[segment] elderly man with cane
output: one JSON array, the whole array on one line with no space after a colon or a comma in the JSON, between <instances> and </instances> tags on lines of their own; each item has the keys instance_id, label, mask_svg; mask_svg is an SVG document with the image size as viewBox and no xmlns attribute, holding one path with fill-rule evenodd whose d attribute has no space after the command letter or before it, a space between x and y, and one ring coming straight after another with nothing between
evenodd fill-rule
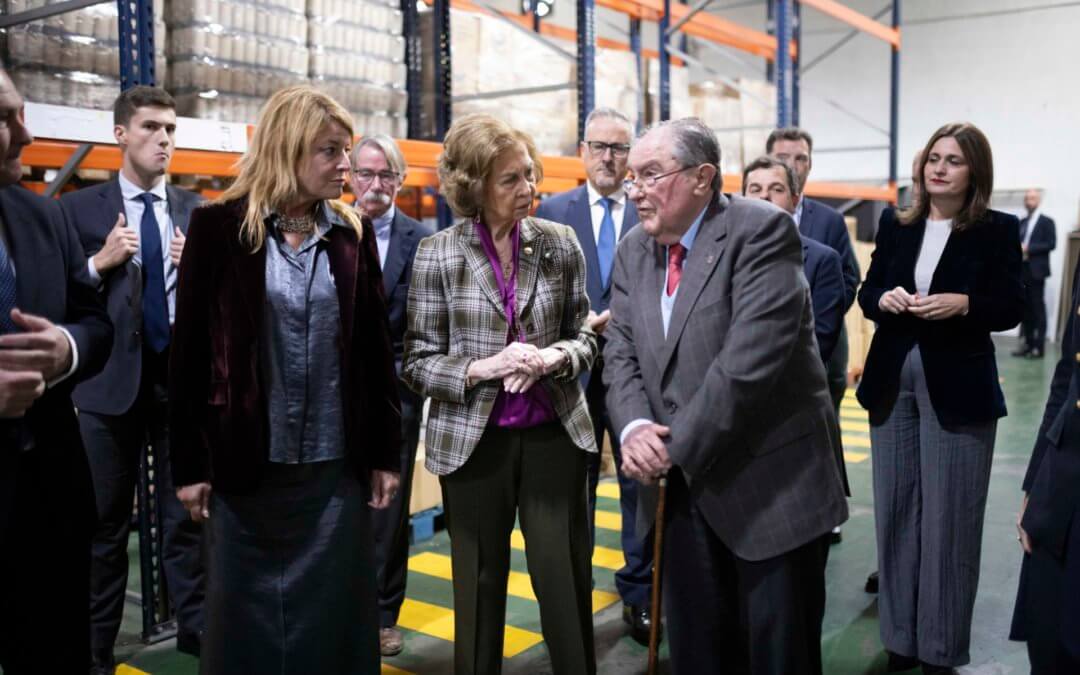
<instances>
[{"instance_id":1,"label":"elderly man with cane","mask_svg":"<svg viewBox=\"0 0 1080 675\"><path fill-rule=\"evenodd\" d=\"M658 539L663 538L662 577L673 673L821 673L820 634L825 593L824 564L830 530L847 518L847 508L834 454L839 432L814 334L809 289L803 273L800 238L789 214L765 202L721 195L720 150L714 134L697 119L665 122L647 132L631 149L627 193L640 214L642 226L626 236L619 247L612 282L612 321L604 354L609 411L623 441L623 471L645 485L640 492L639 529L651 528L659 497L666 499L666 512L656 524ZM664 476L668 486L662 494L654 484Z\"/></svg>"}]
</instances>

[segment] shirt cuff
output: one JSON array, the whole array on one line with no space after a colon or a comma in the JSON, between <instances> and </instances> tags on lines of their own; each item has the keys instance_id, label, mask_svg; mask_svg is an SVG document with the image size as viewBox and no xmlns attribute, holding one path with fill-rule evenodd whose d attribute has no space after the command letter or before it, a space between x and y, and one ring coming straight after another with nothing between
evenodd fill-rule
<instances>
[{"instance_id":1,"label":"shirt cuff","mask_svg":"<svg viewBox=\"0 0 1080 675\"><path fill-rule=\"evenodd\" d=\"M653 424L652 420L641 418L633 420L625 425L620 435L620 445L622 445L631 431L636 428L646 424Z\"/></svg>"},{"instance_id":2,"label":"shirt cuff","mask_svg":"<svg viewBox=\"0 0 1080 675\"><path fill-rule=\"evenodd\" d=\"M79 357L76 343L70 332L62 326L57 325L57 328L62 331L69 343L71 354L71 366L66 372L58 376L45 384L49 388L53 387L67 379L75 373L79 364Z\"/></svg>"},{"instance_id":3,"label":"shirt cuff","mask_svg":"<svg viewBox=\"0 0 1080 675\"><path fill-rule=\"evenodd\" d=\"M87 263L88 273L91 280L100 291L101 285L102 287L103 280L96 267L93 260L93 256L90 256Z\"/></svg>"}]
</instances>

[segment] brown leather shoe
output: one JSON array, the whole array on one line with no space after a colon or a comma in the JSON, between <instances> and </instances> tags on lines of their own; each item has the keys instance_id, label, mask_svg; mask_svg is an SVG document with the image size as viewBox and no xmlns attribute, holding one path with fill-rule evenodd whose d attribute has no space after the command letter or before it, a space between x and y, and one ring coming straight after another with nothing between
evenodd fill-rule
<instances>
[{"instance_id":1,"label":"brown leather shoe","mask_svg":"<svg viewBox=\"0 0 1080 675\"><path fill-rule=\"evenodd\" d=\"M403 650L404 646L403 635L396 627L380 628L380 648L382 656L394 656L400 654Z\"/></svg>"}]
</instances>

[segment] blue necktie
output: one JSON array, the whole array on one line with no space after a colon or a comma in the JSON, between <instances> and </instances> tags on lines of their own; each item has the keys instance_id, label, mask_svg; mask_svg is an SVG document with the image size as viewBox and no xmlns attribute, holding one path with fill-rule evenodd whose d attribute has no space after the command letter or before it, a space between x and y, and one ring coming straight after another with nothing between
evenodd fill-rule
<instances>
[{"instance_id":1,"label":"blue necktie","mask_svg":"<svg viewBox=\"0 0 1080 675\"><path fill-rule=\"evenodd\" d=\"M601 284L603 288L607 288L614 259L615 249L615 228L612 213L613 200L607 196L600 200L604 210L597 246L597 252Z\"/></svg>"},{"instance_id":2,"label":"blue necktie","mask_svg":"<svg viewBox=\"0 0 1080 675\"><path fill-rule=\"evenodd\" d=\"M15 273L12 260L8 254L6 245L2 237L0 237L0 334L19 332L17 327L11 319L11 312L16 306L17 290Z\"/></svg>"},{"instance_id":3,"label":"blue necktie","mask_svg":"<svg viewBox=\"0 0 1080 675\"><path fill-rule=\"evenodd\" d=\"M140 236L144 284L142 300L143 318L143 328L146 342L155 353L162 353L170 342L170 333L167 298L165 288L162 241L154 211L155 196L150 193L141 193L138 198L145 204L140 227Z\"/></svg>"}]
</instances>

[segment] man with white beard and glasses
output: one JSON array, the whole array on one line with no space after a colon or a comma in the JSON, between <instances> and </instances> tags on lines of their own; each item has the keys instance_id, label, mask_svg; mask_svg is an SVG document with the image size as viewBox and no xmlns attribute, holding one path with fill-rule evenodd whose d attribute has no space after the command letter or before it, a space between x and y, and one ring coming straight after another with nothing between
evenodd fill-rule
<instances>
[{"instance_id":1,"label":"man with white beard and glasses","mask_svg":"<svg viewBox=\"0 0 1080 675\"><path fill-rule=\"evenodd\" d=\"M350 184L356 198L355 207L373 223L389 313L389 323L395 358L396 373L401 373L407 299L413 260L420 240L435 231L401 212L394 203L407 171L402 153L392 138L379 134L362 138L354 147L351 156ZM402 634L396 626L401 606L405 597L408 548L408 509L423 401L409 389L399 383L402 411L402 433L400 489L386 509L372 512L376 547L377 581L380 622L380 647L383 657L400 654L404 646Z\"/></svg>"}]
</instances>

